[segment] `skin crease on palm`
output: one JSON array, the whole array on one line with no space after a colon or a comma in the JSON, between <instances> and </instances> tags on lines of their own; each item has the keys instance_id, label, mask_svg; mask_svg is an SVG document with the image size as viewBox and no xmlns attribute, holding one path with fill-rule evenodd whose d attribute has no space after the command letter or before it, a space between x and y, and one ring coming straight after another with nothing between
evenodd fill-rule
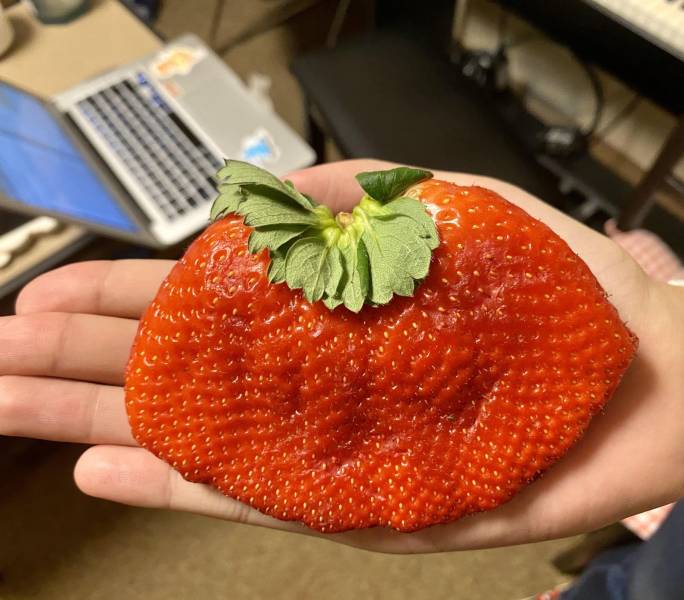
<instances>
[{"instance_id":1,"label":"skin crease on palm","mask_svg":"<svg viewBox=\"0 0 684 600\"><path fill-rule=\"evenodd\" d=\"M634 513L680 499L684 491L684 290L651 281L617 245L512 185L494 179L464 174L437 172L434 176L464 185L480 185L491 188L550 226L584 259L607 292L623 319L641 340L638 354L619 388L602 413L594 419L584 438L557 464L508 503L491 511L405 535L382 528L327 535L326 539L380 551L403 553L442 551L508 545L566 536L595 529ZM86 494L132 505L186 511L219 518L320 536L301 525L276 521L205 486L186 482L171 468L135 444L127 425L122 388L124 367L140 315L171 268L172 261L89 262L68 266L39 277L25 288L17 301L17 316L0 318L0 434L94 444L81 457L75 469L76 484ZM388 163L367 160L341 162L304 170L288 176L300 190L337 210L350 209L362 196L353 176L356 172L393 167Z\"/></svg>"}]
</instances>

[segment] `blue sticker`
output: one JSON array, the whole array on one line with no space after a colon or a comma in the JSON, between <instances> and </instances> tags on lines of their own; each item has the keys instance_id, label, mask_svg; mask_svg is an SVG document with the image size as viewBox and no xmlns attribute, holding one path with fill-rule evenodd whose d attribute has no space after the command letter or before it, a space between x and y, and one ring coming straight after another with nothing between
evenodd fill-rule
<instances>
[{"instance_id":1,"label":"blue sticker","mask_svg":"<svg viewBox=\"0 0 684 600\"><path fill-rule=\"evenodd\" d=\"M280 157L280 151L269 132L263 128L259 128L255 133L243 139L241 146L241 158L245 161L260 166L277 161Z\"/></svg>"}]
</instances>

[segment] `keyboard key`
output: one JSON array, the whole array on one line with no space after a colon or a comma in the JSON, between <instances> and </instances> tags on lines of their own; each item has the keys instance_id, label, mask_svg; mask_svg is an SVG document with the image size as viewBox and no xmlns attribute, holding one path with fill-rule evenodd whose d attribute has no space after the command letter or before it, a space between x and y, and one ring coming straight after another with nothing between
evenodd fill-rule
<instances>
[{"instance_id":1,"label":"keyboard key","mask_svg":"<svg viewBox=\"0 0 684 600\"><path fill-rule=\"evenodd\" d=\"M213 200L216 195L213 176L223 164L194 134L161 98L145 77L138 76L118 83L89 97L78 104L80 110L128 169L131 177L170 221Z\"/></svg>"}]
</instances>

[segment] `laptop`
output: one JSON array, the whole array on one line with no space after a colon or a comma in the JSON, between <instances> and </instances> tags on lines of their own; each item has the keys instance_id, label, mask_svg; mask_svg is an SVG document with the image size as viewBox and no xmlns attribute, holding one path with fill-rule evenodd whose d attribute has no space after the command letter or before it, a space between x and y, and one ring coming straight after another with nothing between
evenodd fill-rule
<instances>
[{"instance_id":1,"label":"laptop","mask_svg":"<svg viewBox=\"0 0 684 600\"><path fill-rule=\"evenodd\" d=\"M0 81L0 206L22 213L47 215L80 224L106 235L158 247L176 244L207 225L211 204L216 196L214 176L228 157L255 163L278 175L313 164L315 152L274 113L249 94L242 82L199 38L187 34L166 45L161 51L135 63L105 73L60 94L47 103L16 87Z\"/></svg>"}]
</instances>

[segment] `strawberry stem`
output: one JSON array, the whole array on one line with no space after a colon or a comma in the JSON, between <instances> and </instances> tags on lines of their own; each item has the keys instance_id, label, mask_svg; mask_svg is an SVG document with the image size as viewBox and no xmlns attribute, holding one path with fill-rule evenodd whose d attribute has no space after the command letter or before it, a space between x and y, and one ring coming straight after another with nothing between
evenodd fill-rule
<instances>
[{"instance_id":1,"label":"strawberry stem","mask_svg":"<svg viewBox=\"0 0 684 600\"><path fill-rule=\"evenodd\" d=\"M341 212L336 215L336 221L339 226L343 231L353 224L354 218L352 214L347 212Z\"/></svg>"},{"instance_id":2,"label":"strawberry stem","mask_svg":"<svg viewBox=\"0 0 684 600\"><path fill-rule=\"evenodd\" d=\"M244 162L229 160L217 175L219 194L212 207L211 218L215 220L231 213L242 216L246 225L253 228L248 244L250 252L256 253L268 248L271 261L268 270L269 281L276 283L285 282L292 289L301 289L310 302L322 300L330 310L341 305L354 312L360 311L364 304L379 305L388 303L394 295L410 296L428 273L432 251L440 244L434 222L420 201L403 195L409 187L433 176L429 171L402 167L385 171L361 173L356 177L366 194L351 212L341 212L334 216L330 209L296 190L290 182L284 182L264 170Z\"/></svg>"}]
</instances>

